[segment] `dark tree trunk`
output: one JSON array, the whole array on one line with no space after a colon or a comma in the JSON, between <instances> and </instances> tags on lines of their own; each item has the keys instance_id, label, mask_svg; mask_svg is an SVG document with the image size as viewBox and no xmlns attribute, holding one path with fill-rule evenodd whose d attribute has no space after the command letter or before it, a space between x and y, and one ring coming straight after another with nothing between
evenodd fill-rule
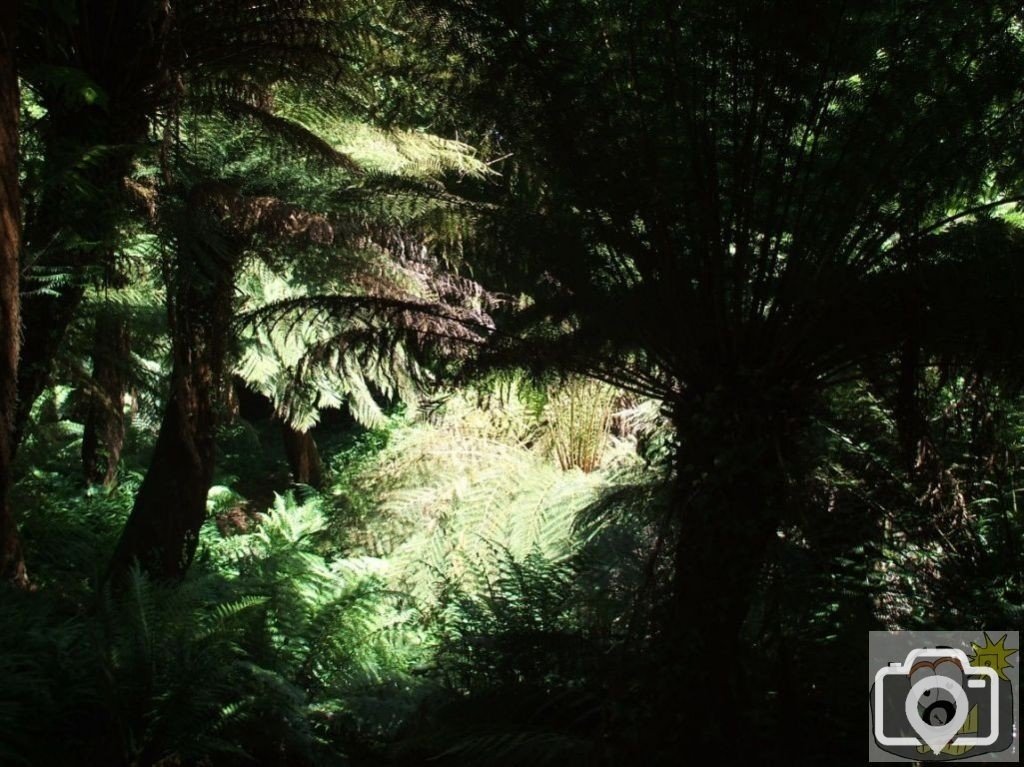
<instances>
[{"instance_id":1,"label":"dark tree trunk","mask_svg":"<svg viewBox=\"0 0 1024 767\"><path fill-rule=\"evenodd\" d=\"M46 174L52 179L35 208L26 212L25 235L26 253L32 254L34 261L23 265L27 286L33 290L24 298L22 308L23 348L18 381L18 407L15 426L15 449L21 443L33 405L50 381L53 365L81 305L88 277L98 269L107 276L113 273L118 228L130 201L123 181L130 171L135 148L146 136L149 122L134 109L91 106L69 106L62 90L40 94L48 115L41 130ZM61 275L61 280L40 291L36 280ZM97 154L96 159L82 167L81 158L90 153ZM78 177L64 183L72 167Z\"/></svg>"},{"instance_id":2,"label":"dark tree trunk","mask_svg":"<svg viewBox=\"0 0 1024 767\"><path fill-rule=\"evenodd\" d=\"M202 380L210 371L184 371L176 367L172 377L173 392L167 405L148 471L136 497L133 509L114 554L111 569L114 576L123 574L136 560L145 572L158 579L175 580L183 577L195 554L199 530L206 516L206 499L212 480L215 462L213 406Z\"/></svg>"},{"instance_id":3,"label":"dark tree trunk","mask_svg":"<svg viewBox=\"0 0 1024 767\"><path fill-rule=\"evenodd\" d=\"M686 693L681 698L693 705L684 712L687 721L700 721L701 735L709 746L730 740L738 731L750 692L745 683L743 667L750 654L744 627L761 585L766 555L784 514L786 495L782 444L790 427L782 410L769 402L738 394L724 395L717 391L707 395L688 397L677 409L674 419L680 442L676 458L675 510L680 524L675 557L674 608L669 633L694 663L684 664Z\"/></svg>"},{"instance_id":4,"label":"dark tree trunk","mask_svg":"<svg viewBox=\"0 0 1024 767\"><path fill-rule=\"evenodd\" d=\"M20 332L19 290L21 234L21 217L19 187L18 156L19 87L15 64L16 3L10 2L0 6L0 578L25 585L27 578L17 527L8 498L17 402L17 381Z\"/></svg>"},{"instance_id":5,"label":"dark tree trunk","mask_svg":"<svg viewBox=\"0 0 1024 767\"><path fill-rule=\"evenodd\" d=\"M33 405L49 384L53 364L63 344L68 328L76 315L84 293L83 288L77 285L69 285L57 289L57 296L32 295L23 304L23 351L17 382L18 401L14 424L13 449L16 451L25 435Z\"/></svg>"},{"instance_id":6,"label":"dark tree trunk","mask_svg":"<svg viewBox=\"0 0 1024 767\"><path fill-rule=\"evenodd\" d=\"M96 317L93 347L93 366L88 409L83 436L82 449L83 468L87 484L100 484L109 488L116 483L119 464L125 436L124 400L126 375L130 351L127 319L115 312L103 311Z\"/></svg>"},{"instance_id":7,"label":"dark tree trunk","mask_svg":"<svg viewBox=\"0 0 1024 767\"><path fill-rule=\"evenodd\" d=\"M275 418L275 411L273 403L269 398L249 387L241 377L233 376L233 389L237 400L239 417L251 423Z\"/></svg>"},{"instance_id":8,"label":"dark tree trunk","mask_svg":"<svg viewBox=\"0 0 1024 767\"><path fill-rule=\"evenodd\" d=\"M223 392L223 362L230 329L234 270L233 255L224 252L223 242L215 246L186 234L179 238L173 282L169 287L169 315L174 355L170 395L148 471L137 496L132 511L112 559L111 574L116 579L137 561L146 574L161 580L177 580L184 576L197 548L199 531L206 517L206 501L215 468L215 437L218 401ZM192 209L189 228L199 232L218 225L201 209Z\"/></svg>"},{"instance_id":9,"label":"dark tree trunk","mask_svg":"<svg viewBox=\"0 0 1024 767\"><path fill-rule=\"evenodd\" d=\"M322 487L323 477L321 460L316 442L311 431L298 431L285 421L282 421L282 431L285 450L294 482L311 486L318 489Z\"/></svg>"},{"instance_id":10,"label":"dark tree trunk","mask_svg":"<svg viewBox=\"0 0 1024 767\"><path fill-rule=\"evenodd\" d=\"M168 310L174 356L171 392L152 461L112 560L111 575L116 576L137 561L151 575L164 580L182 578L195 553L199 530L206 515L206 499L214 471L217 400L224 394L223 363L231 329L232 303L237 254L243 243L260 230L260 221L264 217L265 232L274 233L272 221L284 218L306 224L298 234L318 243L329 242L334 233L322 217L311 216L284 204L269 204L266 198L246 199L225 183L207 182L191 188L184 217L177 220L175 263L169 271Z\"/></svg>"},{"instance_id":11,"label":"dark tree trunk","mask_svg":"<svg viewBox=\"0 0 1024 767\"><path fill-rule=\"evenodd\" d=\"M107 99L91 103L69 98L65 82L44 77L34 84L47 116L38 124L47 183L37 205L25 212L25 251L33 260L22 267L27 277L62 275L62 279L24 297L22 312L24 351L19 372L15 448L22 438L33 404L49 382L53 363L82 301L85 279L99 267L108 269L115 255L120 222L126 209L125 176L129 173L135 153L149 132L149 118L158 85L157 67L163 56L159 38L167 29L166 21L172 5L133 1L120 3L98 2L75 3L76 12L54 26L55 38L43 53L43 64L80 70L97 85Z\"/></svg>"},{"instance_id":12,"label":"dark tree trunk","mask_svg":"<svg viewBox=\"0 0 1024 767\"><path fill-rule=\"evenodd\" d=\"M913 477L917 472L922 444L927 438L928 434L927 422L921 410L919 399L919 373L920 351L912 341L906 341L900 353L897 385L893 407L893 414L904 467L909 476Z\"/></svg>"}]
</instances>

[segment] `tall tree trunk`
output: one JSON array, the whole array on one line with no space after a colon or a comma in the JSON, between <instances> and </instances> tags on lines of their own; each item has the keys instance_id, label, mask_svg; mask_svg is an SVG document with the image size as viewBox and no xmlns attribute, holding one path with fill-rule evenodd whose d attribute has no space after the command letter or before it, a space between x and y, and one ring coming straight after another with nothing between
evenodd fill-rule
<instances>
[{"instance_id":1,"label":"tall tree trunk","mask_svg":"<svg viewBox=\"0 0 1024 767\"><path fill-rule=\"evenodd\" d=\"M25 566L16 524L8 498L11 476L12 444L17 404L17 381L20 331L20 278L21 218L19 187L18 156L19 87L15 63L16 2L9 2L0 6L0 578L24 585L27 581Z\"/></svg>"},{"instance_id":2,"label":"tall tree trunk","mask_svg":"<svg viewBox=\"0 0 1024 767\"><path fill-rule=\"evenodd\" d=\"M74 14L63 13L61 4L39 4L45 22L52 25L55 37L41 54L43 65L82 71L104 97L87 104L82 98L69 98L66 84L52 78L40 78L33 86L47 114L38 126L48 182L37 205L25 212L25 254L33 260L22 265L26 276L62 275L62 281L25 296L22 309L24 348L19 372L15 448L23 436L33 404L49 382L54 360L80 305L87 277L98 267L107 267L116 255L119 227L126 208L124 178L130 171L136 151L148 137L150 112L161 81L157 69L174 4L130 0L116 3L91 1L72 3Z\"/></svg>"},{"instance_id":3,"label":"tall tree trunk","mask_svg":"<svg viewBox=\"0 0 1024 767\"><path fill-rule=\"evenodd\" d=\"M213 404L208 387L212 371L208 368L184 369L176 364L172 377L172 393L168 401L148 471L136 497L132 512L113 556L111 571L115 577L123 573L136 561L151 576L165 580L181 579L191 563L198 541L198 533L206 515L206 501L215 466L214 421Z\"/></svg>"},{"instance_id":4,"label":"tall tree trunk","mask_svg":"<svg viewBox=\"0 0 1024 767\"><path fill-rule=\"evenodd\" d=\"M732 739L742 726L742 718L750 693L744 681L743 667L751 655L743 630L761 582L765 557L784 513L785 483L781 444L787 425L784 415L767 401L716 391L705 396L691 396L678 406L674 419L680 439L676 460L675 508L680 524L675 560L674 606L669 633L694 663L685 665L683 705L686 721L699 722L700 736L710 746Z\"/></svg>"},{"instance_id":5,"label":"tall tree trunk","mask_svg":"<svg viewBox=\"0 0 1024 767\"><path fill-rule=\"evenodd\" d=\"M318 489L322 487L323 480L322 463L316 442L311 431L300 431L295 429L286 421L282 420L282 432L285 449L291 472L294 482L311 486Z\"/></svg>"},{"instance_id":6,"label":"tall tree trunk","mask_svg":"<svg viewBox=\"0 0 1024 767\"><path fill-rule=\"evenodd\" d=\"M93 347L93 366L88 409L82 443L82 459L86 483L111 487L116 483L119 464L125 436L124 396L125 392L125 379L130 351L127 319L113 311L103 311L96 317Z\"/></svg>"},{"instance_id":7,"label":"tall tree trunk","mask_svg":"<svg viewBox=\"0 0 1024 767\"><path fill-rule=\"evenodd\" d=\"M43 291L33 289L24 299L22 308L23 348L18 381L18 407L15 425L15 450L21 442L34 403L49 384L54 362L82 303L89 275L99 269L108 275L113 273L118 227L131 201L123 182L130 171L136 146L145 138L149 123L133 109L105 108L97 105L69 107L65 94L59 91L41 95L48 114L42 131L45 172L53 181L25 222L25 249L35 260L23 265L29 288L35 288L34 280L60 275L62 279ZM89 163L82 163L83 156L96 155Z\"/></svg>"},{"instance_id":8,"label":"tall tree trunk","mask_svg":"<svg viewBox=\"0 0 1024 767\"><path fill-rule=\"evenodd\" d=\"M57 296L32 295L23 304L23 352L17 380L17 406L13 426L12 449L16 451L24 438L33 405L49 384L53 365L64 341L68 328L76 315L85 290L76 284L57 288Z\"/></svg>"},{"instance_id":9,"label":"tall tree trunk","mask_svg":"<svg viewBox=\"0 0 1024 767\"><path fill-rule=\"evenodd\" d=\"M919 395L920 363L921 353L915 342L909 339L904 342L900 352L897 385L893 405L893 417L896 427L901 456L908 476L914 478L922 467L922 457L929 449L929 436L928 423L922 410Z\"/></svg>"},{"instance_id":10,"label":"tall tree trunk","mask_svg":"<svg viewBox=\"0 0 1024 767\"><path fill-rule=\"evenodd\" d=\"M174 355L170 395L148 470L112 559L111 574L115 578L124 573L135 561L151 576L163 580L176 580L183 577L196 551L199 531L206 517L206 501L215 468L215 443L218 400L223 391L223 363L230 330L234 269L233 256L224 252L223 245L213 247L198 237L179 236L173 283L169 288L169 315ZM194 232L216 225L215 221L195 219L204 212L193 209Z\"/></svg>"},{"instance_id":11,"label":"tall tree trunk","mask_svg":"<svg viewBox=\"0 0 1024 767\"><path fill-rule=\"evenodd\" d=\"M174 352L171 392L152 461L112 560L111 575L123 573L136 559L151 576L173 580L183 576L194 555L214 469L217 400L224 393L223 364L230 331L236 258L240 248L255 232L276 233L275 223L285 219L305 226L296 233L318 243L329 242L334 233L325 219L266 198L245 198L223 182L205 182L192 188L176 236L175 262L169 271L168 312Z\"/></svg>"}]
</instances>

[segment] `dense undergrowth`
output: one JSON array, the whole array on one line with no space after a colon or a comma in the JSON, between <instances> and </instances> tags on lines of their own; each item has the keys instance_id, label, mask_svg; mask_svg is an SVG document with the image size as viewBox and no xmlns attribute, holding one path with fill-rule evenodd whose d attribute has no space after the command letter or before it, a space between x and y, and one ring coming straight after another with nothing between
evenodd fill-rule
<instances>
[{"instance_id":1,"label":"dense undergrowth","mask_svg":"<svg viewBox=\"0 0 1024 767\"><path fill-rule=\"evenodd\" d=\"M1024 8L1019 0L799 3L500 0L22 0L0 10L0 765L451 765L597 766L863 763L867 632L873 629L1011 629L1024 623L1024 519L1022 515L1024 274Z\"/></svg>"},{"instance_id":2,"label":"dense undergrowth","mask_svg":"<svg viewBox=\"0 0 1024 767\"><path fill-rule=\"evenodd\" d=\"M321 429L328 468L324 489L290 485L268 423L237 421L223 430L221 474L210 495L198 556L183 585L159 586L135 571L119 588L106 583L103 570L140 480L130 453L118 488L86 490L59 468L76 447L79 431L55 401L25 447L34 464L16 487L33 568L33 592L0 591L1 654L0 757L5 764L584 764L671 763L686 745L686 726L670 703L684 693L688 667L701 660L666 644L660 619L667 575L669 478L658 455L671 442L653 406L618 399L616 416L580 439L601 440L599 470L563 469L549 440L558 400L512 387L463 392L416 418L397 412L376 432L345 425ZM950 555L912 525L913 514L872 513L870 505L912 503L912 491L886 463L886 426L869 393L853 390L835 399L819 433L828 456L804 494L808 507L780 533L750 625L772 667L737 660L761 694L744 726L770 744L790 715L829 735L808 743L809 752L823 755L860 734L859 702L837 703L841 689L858 689L865 630L890 625L937 626L956 619L1006 626L1020 621L1019 589L1010 558L1021 531L1003 487L964 468L959 482L981 482L990 494L976 501L969 528L983 546L976 559ZM144 454L147 424L138 422L133 440ZM277 492L259 501L276 480Z\"/></svg>"},{"instance_id":3,"label":"dense undergrowth","mask_svg":"<svg viewBox=\"0 0 1024 767\"><path fill-rule=\"evenodd\" d=\"M333 763L428 758L471 764L480 750L522 756L530 750L594 752L586 734L530 725L532 701L570 683L582 683L614 637L618 637L642 563L619 559L615 570L598 564L610 547L632 546L637 557L646 545L636 534L576 517L613 489L659 492L635 450L635 436L612 438L603 424L588 438L599 441L604 465L596 472L560 468L545 437L558 414L536 397L532 404L511 390L490 406L466 394L452 399L425 419L394 414L382 430L340 429L325 439L330 479L321 492L289 484L267 425L239 420L222 430L220 481L211 491L199 552L184 584L159 587L135 570L124 585L110 585L103 571L141 478L135 467L145 452L147 423L137 421L120 484L114 490L88 489L62 469L78 447L81 432L62 395L47 399L24 453L33 467L16 485L29 552L34 564L32 592L2 592L4 696L0 711L0 756L12 764ZM513 716L469 702L477 692L489 699L513 688ZM280 483L269 505L259 500L276 478ZM460 710L467 705L485 719L477 722Z\"/></svg>"}]
</instances>

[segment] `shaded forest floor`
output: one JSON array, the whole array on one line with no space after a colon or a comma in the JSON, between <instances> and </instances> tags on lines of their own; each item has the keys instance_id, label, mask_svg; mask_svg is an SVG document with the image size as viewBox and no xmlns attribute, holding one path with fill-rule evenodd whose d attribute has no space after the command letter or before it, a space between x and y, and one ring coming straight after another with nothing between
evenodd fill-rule
<instances>
[{"instance_id":1,"label":"shaded forest floor","mask_svg":"<svg viewBox=\"0 0 1024 767\"><path fill-rule=\"evenodd\" d=\"M548 442L550 417L512 396L492 400L467 391L427 414L394 413L378 431L330 417L317 431L326 477L320 490L291 484L279 424L268 418L238 419L220 431L219 464L196 561L183 585L168 589L135 574L125 590L96 589L142 477L153 427L140 418L133 427L118 488L88 489L66 469L74 463L82 429L59 403L41 418L22 455L26 467L15 488L35 589L28 593L2 592L4 706L0 706L0 758L10 764L636 764L674 764L687 739L679 702L696 657L669 638L662 619L671 564L661 550L671 477L661 467L672 440L654 407L634 405L602 439L601 468L589 473L560 467ZM827 518L782 531L749 621L749 657L713 660L742 666L749 696L731 727L741 727L769 763L791 760L788 722L801 722L805 752L834 763L861 762L866 631L896 625L941 626L941 611L987 626L1015 621L1011 576L997 564L965 566L951 583L940 576L957 567L903 532L892 541L856 500L872 465L855 449L835 454L828 486L834 501ZM841 467L860 470L862 481L844 486L835 479Z\"/></svg>"}]
</instances>

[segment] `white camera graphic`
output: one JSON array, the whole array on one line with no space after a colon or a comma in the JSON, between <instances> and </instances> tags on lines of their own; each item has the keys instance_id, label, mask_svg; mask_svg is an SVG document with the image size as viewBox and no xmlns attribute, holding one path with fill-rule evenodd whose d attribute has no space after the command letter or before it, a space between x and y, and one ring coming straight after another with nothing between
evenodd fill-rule
<instances>
[{"instance_id":1,"label":"white camera graphic","mask_svg":"<svg viewBox=\"0 0 1024 767\"><path fill-rule=\"evenodd\" d=\"M949 648L927 649L922 648L910 651L903 663L895 662L878 670L874 676L873 724L875 740L882 746L903 747L917 747L922 741L937 755L948 745L963 746L990 746L999 739L999 677L993 668L972 666L963 651ZM893 695L904 696L902 711L906 718L903 722L920 737L906 737L906 727L900 727L902 734L886 733L884 710L901 707ZM978 706L984 706L988 713L987 720L992 724L986 735L973 734L963 731L968 718ZM978 701L972 706L963 684L968 688L972 701ZM909 692L904 692L909 679Z\"/></svg>"}]
</instances>

